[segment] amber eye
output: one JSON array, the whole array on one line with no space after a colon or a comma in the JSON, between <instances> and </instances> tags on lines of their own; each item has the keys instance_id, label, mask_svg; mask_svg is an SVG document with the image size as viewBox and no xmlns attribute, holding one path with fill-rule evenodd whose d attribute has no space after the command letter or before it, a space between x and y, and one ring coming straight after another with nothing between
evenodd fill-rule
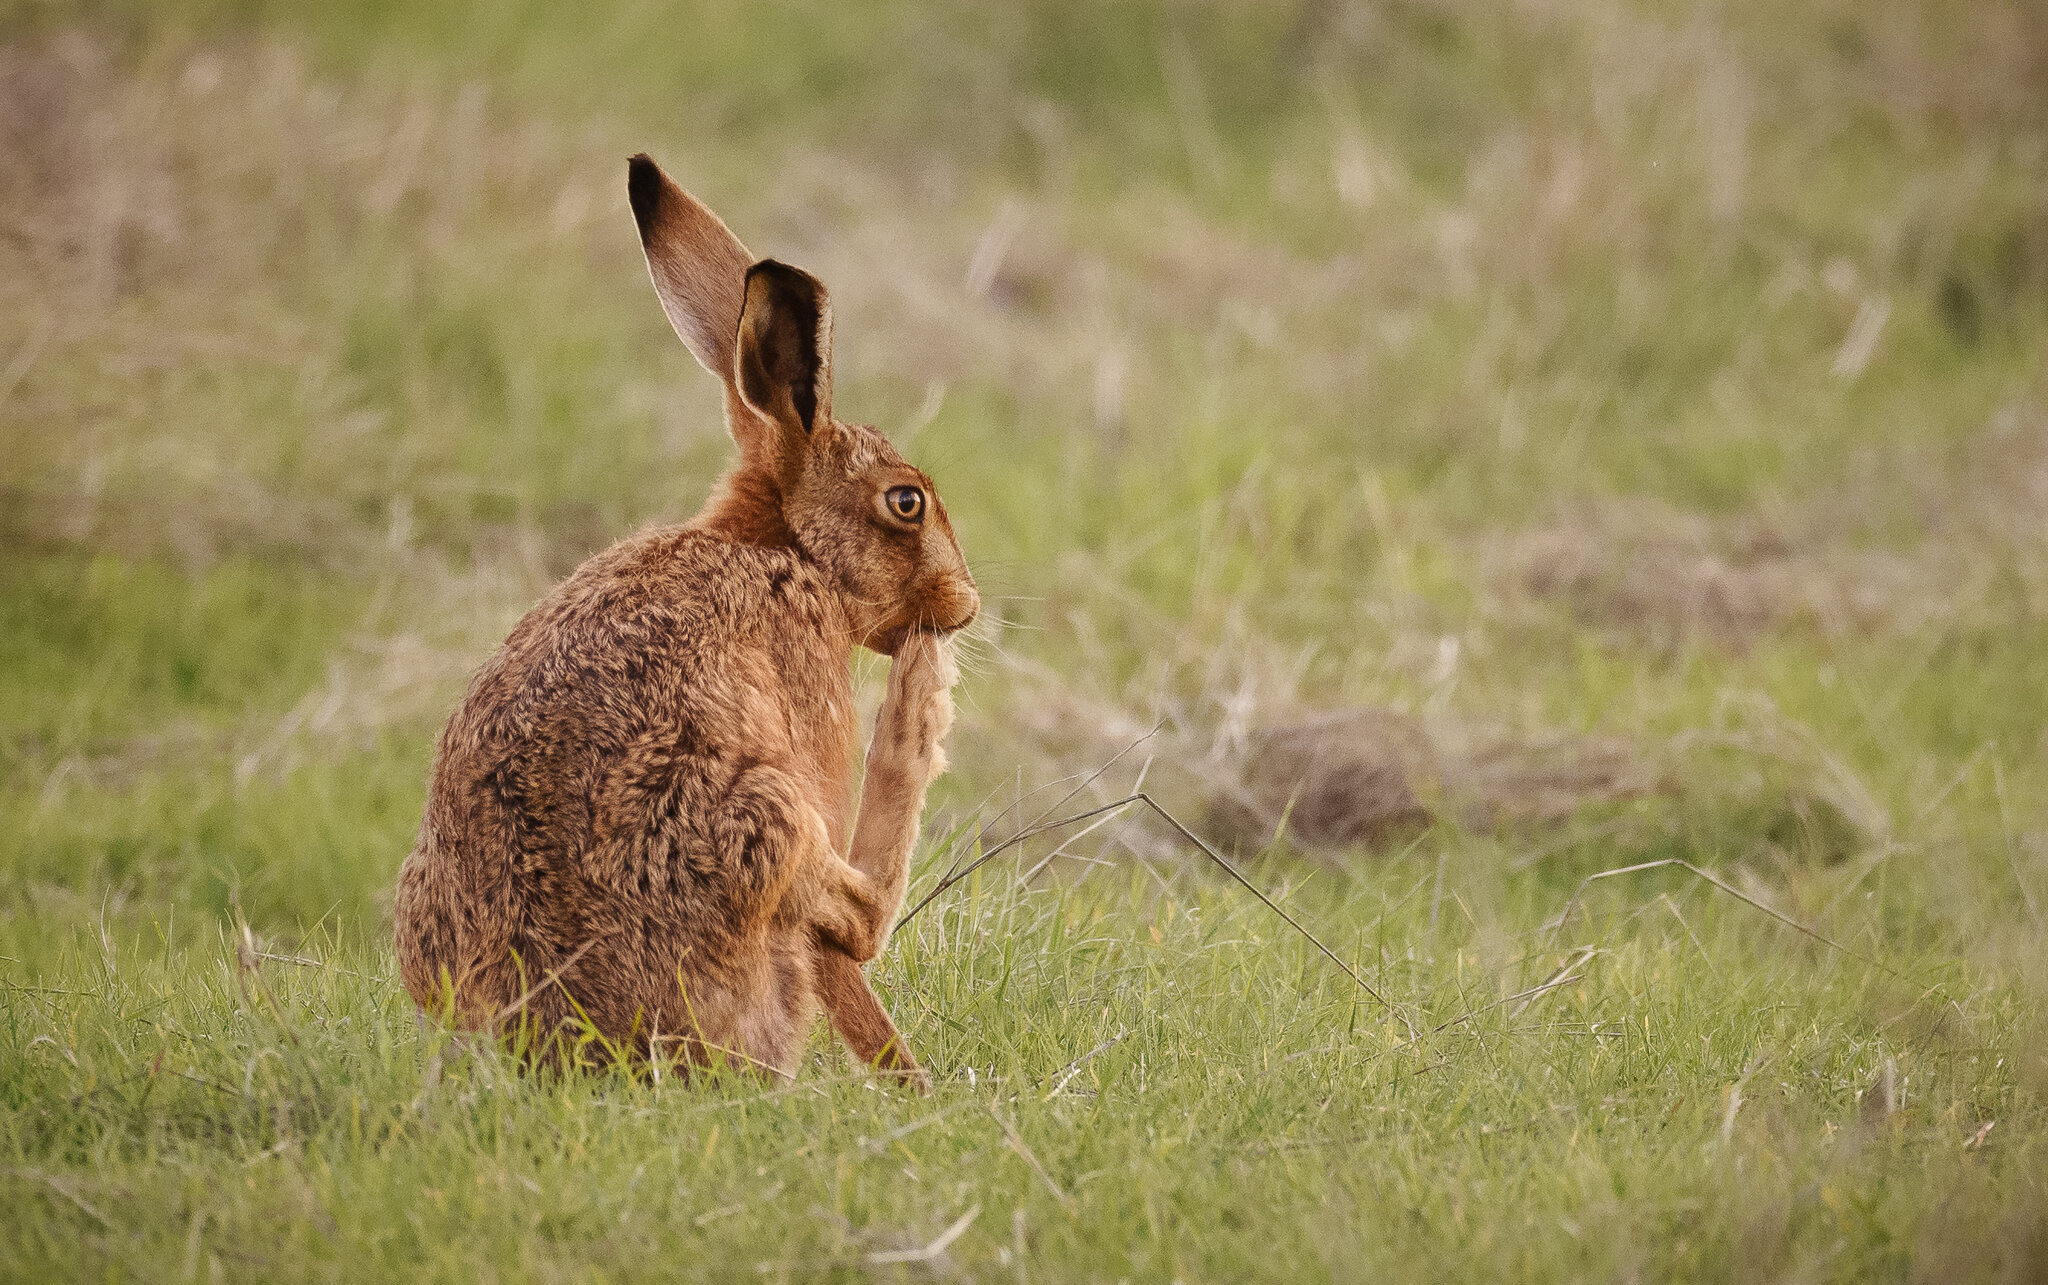
<instances>
[{"instance_id":1,"label":"amber eye","mask_svg":"<svg viewBox=\"0 0 2048 1285\"><path fill-rule=\"evenodd\" d=\"M917 487L904 486L893 488L886 493L885 501L889 512L895 517L905 522L918 522L924 513L925 496Z\"/></svg>"}]
</instances>

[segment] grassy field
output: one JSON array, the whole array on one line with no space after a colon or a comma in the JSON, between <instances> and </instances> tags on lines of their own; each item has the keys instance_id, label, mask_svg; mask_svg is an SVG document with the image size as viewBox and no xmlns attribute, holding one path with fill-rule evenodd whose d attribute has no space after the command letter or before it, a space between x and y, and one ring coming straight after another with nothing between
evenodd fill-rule
<instances>
[{"instance_id":1,"label":"grassy field","mask_svg":"<svg viewBox=\"0 0 2048 1285\"><path fill-rule=\"evenodd\" d=\"M0 0L0 1275L8 1279L1533 1279L2036 1280L2048 1275L2048 21L2034 2L1449 4L1445 0L697 6ZM881 424L936 476L988 601L911 898L1047 809L1054 818L1143 788L1229 852L1386 1004L1151 815L1035 838L942 892L877 964L876 983L939 1086L908 1099L851 1069L821 1034L799 1082L526 1076L418 1027L392 970L388 898L419 814L432 739L467 676L547 585L612 538L693 511L726 454L713 386L670 335L647 283L623 194L624 157L647 149L755 249L812 268L835 292L840 411ZM1302 729L1334 727L1338 752L1301 756Z\"/></svg>"}]
</instances>

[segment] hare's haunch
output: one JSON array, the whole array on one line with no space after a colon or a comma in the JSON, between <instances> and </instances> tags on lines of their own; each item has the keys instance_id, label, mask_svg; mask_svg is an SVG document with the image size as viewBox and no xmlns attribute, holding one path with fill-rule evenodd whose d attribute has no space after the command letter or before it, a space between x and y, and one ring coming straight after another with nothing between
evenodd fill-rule
<instances>
[{"instance_id":1,"label":"hare's haunch","mask_svg":"<svg viewBox=\"0 0 2048 1285\"><path fill-rule=\"evenodd\" d=\"M881 951L901 903L927 785L941 770L955 673L946 636L975 617L978 595L933 484L874 429L832 417L830 309L823 285L797 268L752 257L717 217L640 155L629 164L629 194L660 303L684 344L724 384L726 419L740 455L702 511L684 526L651 528L591 558L526 615L476 676L441 737L418 841L401 869L395 906L400 973L415 1002L475 1030L524 1029L542 1053L585 1019L618 1048L665 1061L727 1062L789 1075L819 1007L856 1056L920 1085L925 1079L859 967ZM856 729L849 663L857 644L894 657L854 820L850 779Z\"/></svg>"}]
</instances>

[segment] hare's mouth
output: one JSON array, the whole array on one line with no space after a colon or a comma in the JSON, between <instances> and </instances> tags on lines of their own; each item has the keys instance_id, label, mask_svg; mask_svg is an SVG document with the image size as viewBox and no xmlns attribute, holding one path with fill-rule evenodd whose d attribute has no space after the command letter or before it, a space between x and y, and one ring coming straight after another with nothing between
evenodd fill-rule
<instances>
[{"instance_id":1,"label":"hare's mouth","mask_svg":"<svg viewBox=\"0 0 2048 1285\"><path fill-rule=\"evenodd\" d=\"M910 626L899 626L870 637L866 644L872 650L880 654L891 657L896 656L912 631Z\"/></svg>"},{"instance_id":2,"label":"hare's mouth","mask_svg":"<svg viewBox=\"0 0 2048 1285\"><path fill-rule=\"evenodd\" d=\"M926 633L942 637L952 634L972 622L972 615L955 624L943 626L924 624L898 626L871 637L866 644L871 650L886 656L894 657L913 633Z\"/></svg>"}]
</instances>

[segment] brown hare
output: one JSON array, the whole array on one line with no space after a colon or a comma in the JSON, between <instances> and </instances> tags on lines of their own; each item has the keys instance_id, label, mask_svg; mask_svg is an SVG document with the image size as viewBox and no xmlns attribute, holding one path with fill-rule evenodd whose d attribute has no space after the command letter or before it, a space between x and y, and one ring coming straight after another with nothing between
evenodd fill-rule
<instances>
[{"instance_id":1,"label":"brown hare","mask_svg":"<svg viewBox=\"0 0 2048 1285\"><path fill-rule=\"evenodd\" d=\"M739 456L701 512L684 525L650 528L589 559L523 618L475 677L440 739L418 841L400 871L395 910L399 973L416 1003L473 1031L525 1030L545 1058L586 1022L618 1049L663 1064L721 1061L790 1076L820 1006L856 1056L923 1088L928 1082L860 970L882 950L902 900L927 786L942 767L955 673L947 637L977 614L978 594L931 481L874 429L833 418L827 292L810 274L770 259L756 262L721 220L640 155L629 163L628 192L663 311L690 350L725 386L725 417ZM857 644L893 657L854 821L850 782L857 717L848 664Z\"/></svg>"}]
</instances>

